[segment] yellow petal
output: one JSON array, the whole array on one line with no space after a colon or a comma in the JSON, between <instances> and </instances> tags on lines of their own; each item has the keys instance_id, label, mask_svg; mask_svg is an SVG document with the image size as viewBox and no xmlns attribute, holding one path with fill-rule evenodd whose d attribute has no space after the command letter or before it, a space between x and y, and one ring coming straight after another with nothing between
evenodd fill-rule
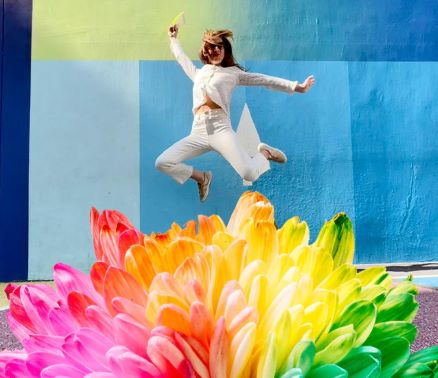
<instances>
[{"instance_id":1,"label":"yellow petal","mask_svg":"<svg viewBox=\"0 0 438 378\"><path fill-rule=\"evenodd\" d=\"M224 252L223 256L227 267L227 274L228 272L227 280L239 279L241 272L243 256L245 252L247 245L246 241L242 239L237 239L228 246Z\"/></svg>"},{"instance_id":2,"label":"yellow petal","mask_svg":"<svg viewBox=\"0 0 438 378\"><path fill-rule=\"evenodd\" d=\"M274 224L269 221L250 222L246 231L246 239L248 243L248 250L247 250L245 263L248 264L253 261L259 259L264 260L268 265L278 254L278 241Z\"/></svg>"},{"instance_id":3,"label":"yellow petal","mask_svg":"<svg viewBox=\"0 0 438 378\"><path fill-rule=\"evenodd\" d=\"M308 244L309 238L309 230L306 222L299 222L298 216L294 216L296 217L291 218L277 231L279 242L279 247L280 253L288 253L292 252L295 248L299 246Z\"/></svg>"},{"instance_id":4,"label":"yellow petal","mask_svg":"<svg viewBox=\"0 0 438 378\"><path fill-rule=\"evenodd\" d=\"M212 244L216 245L223 251L224 251L232 244L235 239L232 235L226 232L220 231L216 233L215 233L212 239Z\"/></svg>"},{"instance_id":5,"label":"yellow petal","mask_svg":"<svg viewBox=\"0 0 438 378\"><path fill-rule=\"evenodd\" d=\"M322 288L329 289L335 289L343 283L355 277L356 273L356 267L349 264L343 264L330 273L318 286Z\"/></svg>"},{"instance_id":6,"label":"yellow petal","mask_svg":"<svg viewBox=\"0 0 438 378\"><path fill-rule=\"evenodd\" d=\"M259 275L254 278L251 285L248 302L248 305L253 307L257 309L258 313L260 314L264 313L268 304L268 278L264 275Z\"/></svg>"},{"instance_id":7,"label":"yellow petal","mask_svg":"<svg viewBox=\"0 0 438 378\"><path fill-rule=\"evenodd\" d=\"M261 260L255 260L245 267L242 272L240 276L239 283L243 290L246 295L248 296L254 280L256 276L260 275L264 275L266 272L266 263Z\"/></svg>"},{"instance_id":8,"label":"yellow petal","mask_svg":"<svg viewBox=\"0 0 438 378\"><path fill-rule=\"evenodd\" d=\"M198 219L198 231L197 240L206 245L210 245L212 242L213 235L214 235L216 231L214 223L212 222L210 218L199 214Z\"/></svg>"},{"instance_id":9,"label":"yellow petal","mask_svg":"<svg viewBox=\"0 0 438 378\"><path fill-rule=\"evenodd\" d=\"M257 378L266 378L275 376L276 367L277 353L275 343L275 334L272 332L270 332L266 343L264 348L261 353L257 369Z\"/></svg>"},{"instance_id":10,"label":"yellow petal","mask_svg":"<svg viewBox=\"0 0 438 378\"><path fill-rule=\"evenodd\" d=\"M252 354L256 339L256 323L251 322L242 327L241 329L232 340L230 348L230 359L231 363L229 369L231 378L240 378L245 370Z\"/></svg>"}]
</instances>

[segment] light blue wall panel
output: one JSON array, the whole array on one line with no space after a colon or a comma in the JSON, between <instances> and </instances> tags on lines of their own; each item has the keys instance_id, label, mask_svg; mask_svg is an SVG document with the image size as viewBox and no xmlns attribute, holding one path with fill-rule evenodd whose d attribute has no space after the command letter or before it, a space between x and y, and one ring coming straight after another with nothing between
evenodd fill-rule
<instances>
[{"instance_id":1,"label":"light blue wall panel","mask_svg":"<svg viewBox=\"0 0 438 378\"><path fill-rule=\"evenodd\" d=\"M438 204L437 200L438 186L438 108L437 104L438 70L438 63L350 63L350 87L356 218L356 233L358 246L364 251L361 262L438 261Z\"/></svg>"},{"instance_id":2,"label":"light blue wall panel","mask_svg":"<svg viewBox=\"0 0 438 378\"><path fill-rule=\"evenodd\" d=\"M32 66L31 100L29 207L29 279L51 278L53 264L60 261L87 271L94 260L94 255L89 228L89 212L92 205L99 209L114 208L126 214L135 224L139 224L139 69L138 62L43 62L33 61Z\"/></svg>"}]
</instances>

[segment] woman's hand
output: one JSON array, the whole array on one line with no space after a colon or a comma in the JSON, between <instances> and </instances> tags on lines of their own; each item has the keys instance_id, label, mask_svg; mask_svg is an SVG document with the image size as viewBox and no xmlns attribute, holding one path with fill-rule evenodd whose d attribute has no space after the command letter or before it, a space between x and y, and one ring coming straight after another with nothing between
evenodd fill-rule
<instances>
[{"instance_id":1,"label":"woman's hand","mask_svg":"<svg viewBox=\"0 0 438 378\"><path fill-rule=\"evenodd\" d=\"M312 75L308 77L307 77L303 83L297 85L295 89L296 92L303 93L307 92L315 83L315 80L313 75Z\"/></svg>"},{"instance_id":2,"label":"woman's hand","mask_svg":"<svg viewBox=\"0 0 438 378\"><path fill-rule=\"evenodd\" d=\"M170 38L177 38L178 30L178 29L177 25L171 25L168 30L168 34Z\"/></svg>"}]
</instances>

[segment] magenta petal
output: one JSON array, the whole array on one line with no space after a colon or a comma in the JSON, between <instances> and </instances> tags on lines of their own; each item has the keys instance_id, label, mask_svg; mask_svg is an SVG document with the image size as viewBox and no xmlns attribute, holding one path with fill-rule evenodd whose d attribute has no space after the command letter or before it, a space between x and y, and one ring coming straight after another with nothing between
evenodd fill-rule
<instances>
[{"instance_id":1,"label":"magenta petal","mask_svg":"<svg viewBox=\"0 0 438 378\"><path fill-rule=\"evenodd\" d=\"M105 354L113 345L112 341L100 333L88 328L81 328L77 332L66 337L65 342L62 348L63 353L67 360L73 365L87 373L94 371L109 371L106 359Z\"/></svg>"},{"instance_id":2,"label":"magenta petal","mask_svg":"<svg viewBox=\"0 0 438 378\"><path fill-rule=\"evenodd\" d=\"M108 352L107 355L112 371L117 374L118 377L150 377L152 378L165 377L159 369L147 360L130 351L126 347L120 346L111 348Z\"/></svg>"},{"instance_id":3,"label":"magenta petal","mask_svg":"<svg viewBox=\"0 0 438 378\"><path fill-rule=\"evenodd\" d=\"M146 357L146 348L150 334L149 330L141 324L136 321L130 316L126 314L118 314L114 319L114 329L115 339L116 343L126 346L129 350L139 355L139 356Z\"/></svg>"},{"instance_id":4,"label":"magenta petal","mask_svg":"<svg viewBox=\"0 0 438 378\"><path fill-rule=\"evenodd\" d=\"M37 352L43 350L46 352L50 352L56 354L62 355L61 348L64 342L64 337L59 336L45 335L30 335L30 337L22 342L25 349L28 353Z\"/></svg>"},{"instance_id":5,"label":"magenta petal","mask_svg":"<svg viewBox=\"0 0 438 378\"><path fill-rule=\"evenodd\" d=\"M2 351L1 353L0 351L0 377L5 377L6 375L5 371L6 367L7 364L11 361L16 360L20 360L24 363L27 356L25 353L19 352Z\"/></svg>"},{"instance_id":6,"label":"magenta petal","mask_svg":"<svg viewBox=\"0 0 438 378\"><path fill-rule=\"evenodd\" d=\"M54 266L54 278L56 286L61 296L66 300L69 293L75 291L87 296L91 298L95 302L100 305L104 304L103 303L102 298L98 294L94 288L89 275L84 274L80 271L62 263L59 263Z\"/></svg>"},{"instance_id":7,"label":"magenta petal","mask_svg":"<svg viewBox=\"0 0 438 378\"><path fill-rule=\"evenodd\" d=\"M58 365L53 365L46 368L41 372L41 378L61 378L59 377L66 378L84 378L84 372L72 366L64 364L56 364Z\"/></svg>"},{"instance_id":8,"label":"magenta petal","mask_svg":"<svg viewBox=\"0 0 438 378\"><path fill-rule=\"evenodd\" d=\"M94 372L89 374L88 374L83 377L86 378L118 378L121 376L117 376L112 373L106 372Z\"/></svg>"},{"instance_id":9,"label":"magenta petal","mask_svg":"<svg viewBox=\"0 0 438 378\"><path fill-rule=\"evenodd\" d=\"M21 359L12 359L10 360L9 360L5 367L4 372L4 376L8 378L21 378L25 377L28 378L32 377L32 376L27 369L26 362L25 360Z\"/></svg>"},{"instance_id":10,"label":"magenta petal","mask_svg":"<svg viewBox=\"0 0 438 378\"><path fill-rule=\"evenodd\" d=\"M26 361L27 370L34 376L40 377L41 372L47 367L53 365L65 363L65 359L62 354L58 354L46 352L37 352L33 353L30 353Z\"/></svg>"}]
</instances>

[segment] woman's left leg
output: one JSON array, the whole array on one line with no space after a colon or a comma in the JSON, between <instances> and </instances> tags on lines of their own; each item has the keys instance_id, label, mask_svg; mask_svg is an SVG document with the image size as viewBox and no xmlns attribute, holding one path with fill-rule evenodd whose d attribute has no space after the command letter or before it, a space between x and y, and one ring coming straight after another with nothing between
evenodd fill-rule
<instances>
[{"instance_id":1,"label":"woman's left leg","mask_svg":"<svg viewBox=\"0 0 438 378\"><path fill-rule=\"evenodd\" d=\"M214 126L214 132L209 135L209 143L212 148L224 157L244 180L252 182L258 179L259 176L267 170L265 168L267 159L263 153L259 152L253 157L250 157L246 151L242 147L237 138L236 134L232 128L229 120L224 117L221 121L215 121Z\"/></svg>"}]
</instances>

